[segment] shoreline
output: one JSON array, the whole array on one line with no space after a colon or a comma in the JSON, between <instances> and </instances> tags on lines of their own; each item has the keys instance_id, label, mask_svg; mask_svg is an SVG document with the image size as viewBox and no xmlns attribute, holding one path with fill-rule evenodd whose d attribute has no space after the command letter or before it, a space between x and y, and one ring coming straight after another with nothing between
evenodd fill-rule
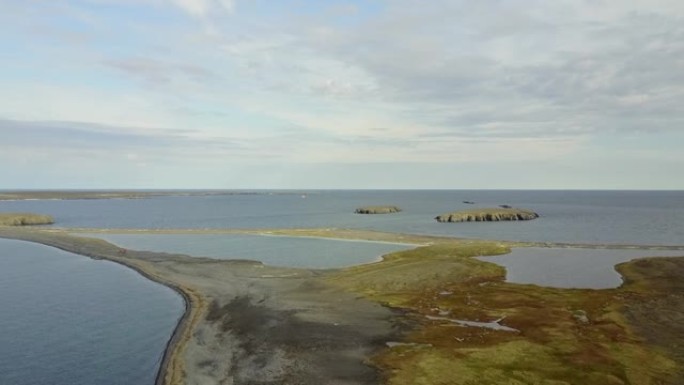
<instances>
[{"instance_id":1,"label":"shoreline","mask_svg":"<svg viewBox=\"0 0 684 385\"><path fill-rule=\"evenodd\" d=\"M193 325L193 321L197 318L192 316L194 312L199 314L200 306L196 304L196 299L188 294L187 289L169 282L162 281L151 275L142 269L131 268L147 279L170 288L180 295L184 303L184 310L165 345L160 364L155 377L154 385L169 385L175 383L171 381L166 380L169 373L174 373L169 368L174 366L174 362L178 353L179 345L186 333L189 333Z\"/></svg>"},{"instance_id":2,"label":"shoreline","mask_svg":"<svg viewBox=\"0 0 684 385\"><path fill-rule=\"evenodd\" d=\"M183 314L179 317L173 330L166 343L155 378L154 385L173 385L178 383L173 376L167 381L169 373L173 374L176 371L170 370L176 366L177 355L182 347L180 343L186 334L190 331L200 312L204 307L196 297L190 294L192 289L173 282L154 274L143 267L108 255L95 255L78 250L78 244L71 247L55 243L43 238L14 233L5 234L0 227L0 238L16 240L39 244L47 247L51 247L77 255L95 260L106 260L130 269L146 279L171 289L182 298L184 305Z\"/></svg>"},{"instance_id":3,"label":"shoreline","mask_svg":"<svg viewBox=\"0 0 684 385\"><path fill-rule=\"evenodd\" d=\"M401 233L395 233L372 230L341 228L300 228L284 229L280 228L264 229L241 229L219 228L212 229L206 228L195 229L189 228L163 229L141 228L79 228L57 227L45 227L40 230L70 234L70 233L135 234L223 235L244 235L275 236L322 239L345 241L383 243L412 246L421 246L445 242L494 242L513 247L573 248L631 250L684 250L684 245L631 244L611 243L582 243L560 242L530 241L518 241L455 237Z\"/></svg>"},{"instance_id":4,"label":"shoreline","mask_svg":"<svg viewBox=\"0 0 684 385\"><path fill-rule=\"evenodd\" d=\"M104 259L130 268L151 281L167 286L182 296L186 308L168 340L155 379L155 385L177 385L210 377L212 382L249 380L256 384L277 383L290 385L339 384L337 372L353 378L343 384L378 384L382 375L386 379L412 375L404 354L425 354L428 363L433 350L437 355L464 348L464 354L473 351L491 352L510 336L496 332L483 340L478 328L444 328L441 321L428 318L445 305L459 310L459 319L480 320L506 316L506 325L521 330L540 330L535 321L549 328L542 317L529 317L511 305L505 296L508 291L536 302L539 295L566 293L585 303L578 309L599 323L568 324L576 315L562 302L554 303L561 318L550 324L567 328L557 332L566 334L584 330L595 334L606 344L614 344L601 333L613 333L601 326L611 322L621 328L627 347L638 356L647 355L652 358L644 363L610 355L621 366L643 367L651 373L657 365L667 364L667 370L653 373L654 378L664 379L677 370L678 350L672 350L673 360L637 342L639 333L649 334L653 327L640 313L622 315L613 296L631 292L640 293L637 297L627 296L632 310L643 306L639 297L659 299L671 287L645 286L660 280L635 276L639 268L671 263L684 264L683 257L643 259L620 264L617 268L625 283L617 289L591 290L568 290L500 282L501 268L480 264L473 256L504 253L512 247L540 247L532 243L487 241L373 232L344 229L274 229L275 235L327 238L340 235L343 240L358 239L427 241L414 248L374 263L329 270L278 268L244 261L216 260L166 253L122 249L104 240L70 235L71 229L0 227L0 237L37 243L94 259ZM479 301L498 301L493 308L470 304L468 292L480 297ZM602 248L600 245L546 244L542 247ZM539 342L529 335L521 343L533 350ZM397 323L423 332L416 334L396 330ZM580 340L578 349L593 349L593 340ZM266 361L267 371L253 367L254 359ZM634 245L617 248L647 250L660 247ZM461 342L472 338L481 341L464 347ZM553 361L557 365L566 365L574 373L571 362ZM665 332L659 346L673 338ZM684 246L673 246L666 250L684 250ZM434 274L434 280L424 281L426 275ZM402 341L398 346L388 346L391 341ZM421 322L412 316L426 315ZM604 308L594 308L597 303L605 303ZM537 307L532 305L525 310L534 312ZM443 334L457 333L445 340ZM461 266L453 271L453 262ZM93 233L110 231L100 228ZM403 309L397 314L390 309ZM642 314L651 314L649 307Z\"/></svg>"},{"instance_id":5,"label":"shoreline","mask_svg":"<svg viewBox=\"0 0 684 385\"><path fill-rule=\"evenodd\" d=\"M151 264L175 263L194 267L208 265L227 267L229 271L237 271L246 283L232 285L253 290L251 281L262 283L265 287L285 288L287 292L301 289L310 278L327 273L323 271L313 273L308 269L297 269L270 267L248 261L214 260L167 253L127 250L125 256L119 254L121 248L103 240L79 237L39 228L16 228L0 227L0 238L12 239L40 244L96 260L107 260L131 269L150 281L166 286L181 296L185 308L166 344L155 378L155 385L178 385L186 383L189 377L197 378L197 368L188 368L188 357L196 356L198 345L193 333L200 329L213 329L207 311L212 312L210 302L214 304L218 301L205 291L162 273ZM352 311L361 300L348 293L343 295L333 292L325 294L319 299L308 298L315 295L297 293L293 301L298 304L303 300L312 301L309 307L322 307L324 311L320 314L308 314L304 323L313 325L314 336L317 327L323 327L326 332L318 332L319 339L332 337L328 343L331 356L341 355L339 360L350 361L345 349L351 348L358 359L343 364L353 366L351 373L360 377L357 384L374 384L377 373L364 362L370 350L376 351L378 339L396 339L389 322L390 310L369 301L363 306L371 309L372 322L378 323L368 331L359 333L353 331L356 341L345 342L350 331L345 328L343 322L328 322L337 319L329 313L345 313L339 315L351 320L367 318L367 314L354 315ZM310 362L324 361L323 366L336 366L335 360L316 357L310 349L299 349L297 339L290 342L289 337L284 345L288 348L295 347L295 357L267 357L282 367L279 373L286 373L286 368L296 369L299 373L294 374L295 382L282 382L289 384L309 384L328 383L325 377L330 375ZM301 305L295 306L288 304L293 299L288 298L285 304L277 306L263 306L268 313L283 313L291 317L293 311L298 312ZM241 348L243 335L248 342L254 335L248 326L246 331L237 331L237 342L229 343L222 347L228 352ZM303 335L309 334L310 329L299 327L293 338L299 335L318 346L319 342ZM348 303L337 309L328 302L329 294ZM218 332L223 338L209 338L210 351L216 348L219 340L223 344L224 332ZM257 306L253 302L241 305L248 314ZM231 292L232 303L245 297ZM262 295L272 291L255 290ZM304 362L303 368L296 368L300 361ZM322 325L320 318L333 327ZM284 332L291 333L290 327L285 327ZM338 329L340 336L336 339L334 335ZM348 345L338 349L335 345ZM193 350L193 354L187 354L189 349ZM294 319L295 324L303 322ZM359 342L366 346L360 348ZM378 313L385 314L378 318ZM305 279L302 283L295 281Z\"/></svg>"}]
</instances>

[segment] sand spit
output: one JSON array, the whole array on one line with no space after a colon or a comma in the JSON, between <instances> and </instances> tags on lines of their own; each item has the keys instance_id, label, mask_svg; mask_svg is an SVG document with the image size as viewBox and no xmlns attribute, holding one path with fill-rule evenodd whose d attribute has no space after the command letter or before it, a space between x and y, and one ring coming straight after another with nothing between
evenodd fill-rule
<instances>
[{"instance_id":1,"label":"sand spit","mask_svg":"<svg viewBox=\"0 0 684 385\"><path fill-rule=\"evenodd\" d=\"M599 249L634 250L684 250L684 245L648 245L626 244L601 244L553 242L515 241L490 240L442 236L393 233L371 230L365 230L338 228L316 228L278 229L272 228L252 229L203 228L193 229L189 228L185 229L105 228L67 228L51 227L49 231L67 234L83 233L126 234L224 234L228 235L235 234L273 236L317 238L340 240L380 242L395 244L423 246L435 244L491 242L511 247L577 248Z\"/></svg>"},{"instance_id":2,"label":"sand spit","mask_svg":"<svg viewBox=\"0 0 684 385\"><path fill-rule=\"evenodd\" d=\"M1 228L0 237L35 242L93 258L112 261L132 268L148 278L172 288L185 298L186 310L170 340L158 376L156 385L197 384L373 384L380 382L377 371L366 364L366 359L384 347L385 342L399 338L393 330L394 313L387 308L336 288L325 282L328 272L268 267L256 262L215 260L171 254L125 250L99 239L72 236L50 230Z\"/></svg>"},{"instance_id":3,"label":"sand spit","mask_svg":"<svg viewBox=\"0 0 684 385\"><path fill-rule=\"evenodd\" d=\"M530 220L538 218L539 214L529 210L510 208L500 208L485 208L453 212L440 215L434 218L439 222L487 222L510 221L517 221Z\"/></svg>"}]
</instances>

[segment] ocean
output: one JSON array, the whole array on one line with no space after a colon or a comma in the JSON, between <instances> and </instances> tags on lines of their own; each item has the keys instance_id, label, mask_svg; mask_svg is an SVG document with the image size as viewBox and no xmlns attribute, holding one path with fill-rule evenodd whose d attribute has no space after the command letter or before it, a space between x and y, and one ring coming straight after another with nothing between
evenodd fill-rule
<instances>
[{"instance_id":1,"label":"ocean","mask_svg":"<svg viewBox=\"0 0 684 385\"><path fill-rule=\"evenodd\" d=\"M253 195L188 196L181 197L168 196L145 199L7 201L0 201L0 211L28 211L53 215L59 227L158 228L297 228L322 227L355 228L407 233L441 235L472 238L550 242L673 245L684 245L684 191L555 191L479 190L379 191L351 190L347 191L306 191L285 194L264 192ZM529 222L469 223L437 223L433 217L451 211L481 207L495 207L503 204L534 210L542 217ZM365 205L397 205L404 211L389 215L361 215L353 213L354 208ZM464 204L468 200L475 204Z\"/></svg>"},{"instance_id":2,"label":"ocean","mask_svg":"<svg viewBox=\"0 0 684 385\"><path fill-rule=\"evenodd\" d=\"M633 250L569 248L548 248L527 247L513 249L510 254L495 256L477 257L482 261L495 263L506 268L506 281L514 283L531 284L548 287L602 289L618 287L623 283L622 277L615 269L615 265L639 258L660 257L675 257L684 256L684 251L678 250Z\"/></svg>"}]
</instances>

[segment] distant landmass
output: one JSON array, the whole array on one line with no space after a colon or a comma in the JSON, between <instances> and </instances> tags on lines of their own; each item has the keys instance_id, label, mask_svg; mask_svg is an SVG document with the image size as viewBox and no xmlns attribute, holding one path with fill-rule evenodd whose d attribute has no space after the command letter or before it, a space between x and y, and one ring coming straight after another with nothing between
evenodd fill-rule
<instances>
[{"instance_id":1,"label":"distant landmass","mask_svg":"<svg viewBox=\"0 0 684 385\"><path fill-rule=\"evenodd\" d=\"M25 191L0 191L0 201L5 200L75 200L98 199L143 199L155 197L170 196L218 196L241 195L301 195L301 192L287 191L250 191L228 190L170 190L148 191L122 190L118 191L90 190L92 191L77 190L72 191L66 190L62 191L56 190L27 190Z\"/></svg>"}]
</instances>

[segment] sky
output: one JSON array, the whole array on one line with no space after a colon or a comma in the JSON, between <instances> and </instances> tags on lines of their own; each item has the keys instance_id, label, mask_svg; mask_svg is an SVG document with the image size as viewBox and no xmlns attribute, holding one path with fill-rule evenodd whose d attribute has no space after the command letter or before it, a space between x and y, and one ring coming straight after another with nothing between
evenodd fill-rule
<instances>
[{"instance_id":1,"label":"sky","mask_svg":"<svg viewBox=\"0 0 684 385\"><path fill-rule=\"evenodd\" d=\"M430 0L279 0L0 0L0 189L148 188L229 189L374 189L684 189L684 2L680 0Z\"/></svg>"}]
</instances>

